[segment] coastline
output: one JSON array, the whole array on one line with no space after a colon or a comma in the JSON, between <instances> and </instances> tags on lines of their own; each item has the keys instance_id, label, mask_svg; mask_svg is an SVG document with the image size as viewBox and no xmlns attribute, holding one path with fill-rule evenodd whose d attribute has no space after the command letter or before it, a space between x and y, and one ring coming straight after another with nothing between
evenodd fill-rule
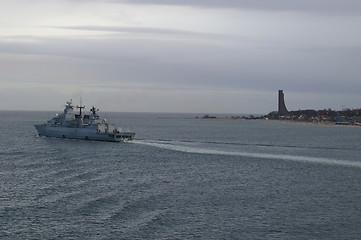
<instances>
[{"instance_id":1,"label":"coastline","mask_svg":"<svg viewBox=\"0 0 361 240\"><path fill-rule=\"evenodd\" d=\"M361 127L361 125L357 125L349 123L343 123L337 124L336 122L328 121L317 122L311 121L299 121L295 120L277 119L268 119L256 117L253 118L249 117L219 117L213 116L209 117L210 116L206 117L159 117L159 119L187 119L208 120L245 120L250 121L250 120L271 121L275 121L288 123L295 124L301 124L314 125L327 126L348 127Z\"/></svg>"},{"instance_id":2,"label":"coastline","mask_svg":"<svg viewBox=\"0 0 361 240\"><path fill-rule=\"evenodd\" d=\"M264 119L260 119L258 120L271 121L277 121L289 123L294 124L298 124L313 125L328 126L345 127L360 127L360 125L346 124L337 124L334 122L324 121L326 122L315 122L303 121L285 120L280 120Z\"/></svg>"}]
</instances>

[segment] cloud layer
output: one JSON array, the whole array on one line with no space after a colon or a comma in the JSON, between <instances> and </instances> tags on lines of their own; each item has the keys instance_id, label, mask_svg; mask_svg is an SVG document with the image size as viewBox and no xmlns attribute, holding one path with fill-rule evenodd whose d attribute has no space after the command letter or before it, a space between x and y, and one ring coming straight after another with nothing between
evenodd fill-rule
<instances>
[{"instance_id":1,"label":"cloud layer","mask_svg":"<svg viewBox=\"0 0 361 240\"><path fill-rule=\"evenodd\" d=\"M361 11L361 2L357 0L308 0L304 0L300 1L296 0L221 0L223 1L215 0L184 0L180 1L158 0L115 0L119 2L125 2L131 4L145 4L149 5L153 4L168 5L178 5L198 7L209 8L229 8L233 9L235 8L247 10L268 11L300 11L317 13L340 14L359 14Z\"/></svg>"},{"instance_id":2,"label":"cloud layer","mask_svg":"<svg viewBox=\"0 0 361 240\"><path fill-rule=\"evenodd\" d=\"M35 0L38 5L29 15L16 16L17 11L26 12L25 2L21 0L7 1L7 12L0 10L5 20L1 25L0 56L0 109L27 109L35 106L40 109L52 109L67 98L89 97L103 104L110 102L107 110L122 111L229 112L240 113L244 112L267 113L276 109L277 89L285 89L288 109L359 107L361 83L361 35L358 30L361 17L353 14L361 4L351 1L339 7L340 1L315 1L252 1L132 1L128 4L124 1L58 1L53 5L41 0ZM12 106L7 104L11 98ZM53 100L48 102L49 95Z\"/></svg>"}]
</instances>

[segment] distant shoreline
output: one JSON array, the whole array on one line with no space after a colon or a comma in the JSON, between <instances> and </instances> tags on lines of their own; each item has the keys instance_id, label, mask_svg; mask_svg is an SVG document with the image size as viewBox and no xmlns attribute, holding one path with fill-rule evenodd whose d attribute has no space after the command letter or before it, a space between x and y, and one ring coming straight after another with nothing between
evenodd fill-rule
<instances>
[{"instance_id":1,"label":"distant shoreline","mask_svg":"<svg viewBox=\"0 0 361 240\"><path fill-rule=\"evenodd\" d=\"M298 124L315 125L331 126L344 127L361 127L360 125L350 124L338 124L334 122L327 121L323 122L315 122L303 121L285 120L276 120L264 119L266 121L278 121L290 123L294 124ZM263 119L259 119L262 120L264 120Z\"/></svg>"},{"instance_id":2,"label":"distant shoreline","mask_svg":"<svg viewBox=\"0 0 361 240\"><path fill-rule=\"evenodd\" d=\"M247 121L251 120L272 121L284 122L288 123L297 124L318 125L328 126L332 126L353 127L361 127L361 125L357 125L345 122L343 123L337 124L336 122L326 121L321 122L303 121L291 120L279 119L268 119L257 117L252 118L248 117L221 117L213 116L203 117L199 117L195 116L197 117L159 117L159 119L187 119L208 120L247 120Z\"/></svg>"}]
</instances>

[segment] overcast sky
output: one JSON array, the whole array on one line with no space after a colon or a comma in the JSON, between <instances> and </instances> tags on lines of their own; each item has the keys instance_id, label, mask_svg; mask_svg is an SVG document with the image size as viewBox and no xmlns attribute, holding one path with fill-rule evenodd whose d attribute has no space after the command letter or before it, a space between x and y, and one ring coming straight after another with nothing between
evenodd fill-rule
<instances>
[{"instance_id":1,"label":"overcast sky","mask_svg":"<svg viewBox=\"0 0 361 240\"><path fill-rule=\"evenodd\" d=\"M82 95L84 105L94 105L106 111L224 113L266 113L277 110L277 94L279 89L284 89L288 110L321 109L361 108L361 0L112 0L0 0L0 110L61 110L67 100L72 99L76 105Z\"/></svg>"}]
</instances>

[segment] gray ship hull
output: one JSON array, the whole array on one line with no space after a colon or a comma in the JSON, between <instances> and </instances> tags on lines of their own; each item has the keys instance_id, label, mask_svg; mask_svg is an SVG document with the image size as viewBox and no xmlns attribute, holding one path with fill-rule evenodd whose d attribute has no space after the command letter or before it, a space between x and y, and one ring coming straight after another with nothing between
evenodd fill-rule
<instances>
[{"instance_id":1,"label":"gray ship hull","mask_svg":"<svg viewBox=\"0 0 361 240\"><path fill-rule=\"evenodd\" d=\"M100 132L95 128L84 128L70 127L50 126L43 124L39 124L34 126L40 136L43 136L61 138L77 139L86 140L104 141L117 142L121 142L133 140L135 133L129 132Z\"/></svg>"}]
</instances>

